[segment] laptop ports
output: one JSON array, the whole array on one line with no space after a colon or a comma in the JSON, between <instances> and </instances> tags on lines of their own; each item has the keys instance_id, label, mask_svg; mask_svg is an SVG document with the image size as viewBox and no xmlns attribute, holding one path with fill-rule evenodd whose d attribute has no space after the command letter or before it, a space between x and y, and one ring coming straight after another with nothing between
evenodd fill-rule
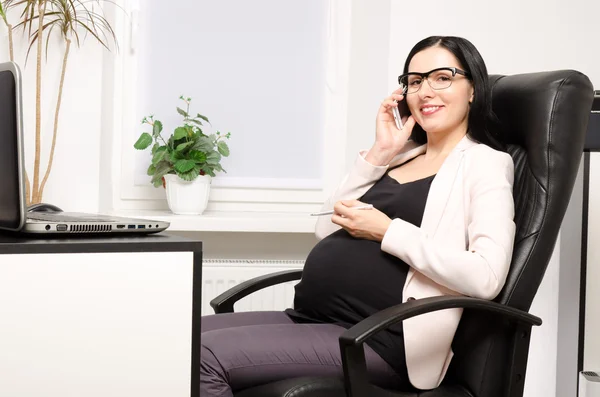
<instances>
[{"instance_id":1,"label":"laptop ports","mask_svg":"<svg viewBox=\"0 0 600 397\"><path fill-rule=\"evenodd\" d=\"M119 229L124 229L125 227L125 225L124 225L120 224L122 225L116 225L116 228Z\"/></svg>"},{"instance_id":2,"label":"laptop ports","mask_svg":"<svg viewBox=\"0 0 600 397\"><path fill-rule=\"evenodd\" d=\"M134 229L137 227L134 225L128 225L127 228L130 229Z\"/></svg>"},{"instance_id":3,"label":"laptop ports","mask_svg":"<svg viewBox=\"0 0 600 397\"><path fill-rule=\"evenodd\" d=\"M56 230L59 231L67 231L67 225L65 224L59 224L56 226Z\"/></svg>"},{"instance_id":4,"label":"laptop ports","mask_svg":"<svg viewBox=\"0 0 600 397\"><path fill-rule=\"evenodd\" d=\"M144 229L147 227L144 225L138 225L138 227L136 228L140 229Z\"/></svg>"}]
</instances>

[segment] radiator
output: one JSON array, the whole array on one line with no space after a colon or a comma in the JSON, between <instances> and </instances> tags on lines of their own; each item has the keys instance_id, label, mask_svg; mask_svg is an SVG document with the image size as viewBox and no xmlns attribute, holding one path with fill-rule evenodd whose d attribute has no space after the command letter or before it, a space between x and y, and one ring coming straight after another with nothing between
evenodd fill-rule
<instances>
[{"instance_id":1,"label":"radiator","mask_svg":"<svg viewBox=\"0 0 600 397\"><path fill-rule=\"evenodd\" d=\"M249 279L259 276L284 270L301 269L304 265L304 261L286 260L256 260L234 259L230 260L224 259L203 259L202 302L202 315L215 314L209 303L212 299L230 288ZM295 284L299 281L294 281L266 288L256 292L242 299L234 305L235 312L248 311L281 310L292 307Z\"/></svg>"}]
</instances>

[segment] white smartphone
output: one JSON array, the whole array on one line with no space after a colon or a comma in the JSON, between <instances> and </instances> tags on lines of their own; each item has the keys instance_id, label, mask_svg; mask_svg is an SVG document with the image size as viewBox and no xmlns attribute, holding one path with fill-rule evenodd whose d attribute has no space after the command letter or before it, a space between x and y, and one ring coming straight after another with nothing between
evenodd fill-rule
<instances>
[{"instance_id":1,"label":"white smartphone","mask_svg":"<svg viewBox=\"0 0 600 397\"><path fill-rule=\"evenodd\" d=\"M392 110L396 126L399 130L403 129L403 125L398 107L393 107Z\"/></svg>"},{"instance_id":2,"label":"white smartphone","mask_svg":"<svg viewBox=\"0 0 600 397\"><path fill-rule=\"evenodd\" d=\"M396 107L392 107L392 111L397 129L403 129L402 117L407 117L411 114L406 103L406 87L402 85L401 86L403 89L405 97L401 102L395 101L399 105Z\"/></svg>"}]
</instances>

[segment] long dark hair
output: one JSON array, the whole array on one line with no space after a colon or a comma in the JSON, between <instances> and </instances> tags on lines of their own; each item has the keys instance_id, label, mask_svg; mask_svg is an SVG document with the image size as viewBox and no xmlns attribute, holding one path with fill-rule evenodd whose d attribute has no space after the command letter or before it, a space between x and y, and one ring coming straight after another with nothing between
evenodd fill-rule
<instances>
[{"instance_id":1,"label":"long dark hair","mask_svg":"<svg viewBox=\"0 0 600 397\"><path fill-rule=\"evenodd\" d=\"M474 98L470 106L468 120L467 135L474 140L487 145L495 149L505 151L506 147L501 136L492 133L490 129L498 120L492 110L491 97L491 88L485 63L480 53L471 42L461 37L447 36L432 36L418 42L411 50L406 60L403 73L408 73L408 67L413 57L421 51L434 46L439 46L451 52L458 60L462 68L469 73L474 89ZM426 134L420 125L416 124L410 138L421 145L427 142Z\"/></svg>"}]
</instances>

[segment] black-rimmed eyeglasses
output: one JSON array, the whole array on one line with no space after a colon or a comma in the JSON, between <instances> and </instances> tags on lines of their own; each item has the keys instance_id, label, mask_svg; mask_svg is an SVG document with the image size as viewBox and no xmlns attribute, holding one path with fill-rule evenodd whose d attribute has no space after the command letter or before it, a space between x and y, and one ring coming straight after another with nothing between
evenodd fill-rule
<instances>
[{"instance_id":1,"label":"black-rimmed eyeglasses","mask_svg":"<svg viewBox=\"0 0 600 397\"><path fill-rule=\"evenodd\" d=\"M398 83L404 87L404 93L411 94L418 92L420 89L424 80L426 80L431 88L435 90L441 90L450 87L457 73L470 79L470 74L467 72L455 67L443 67L441 68L437 68L425 73L413 72L404 74L398 77Z\"/></svg>"}]
</instances>

